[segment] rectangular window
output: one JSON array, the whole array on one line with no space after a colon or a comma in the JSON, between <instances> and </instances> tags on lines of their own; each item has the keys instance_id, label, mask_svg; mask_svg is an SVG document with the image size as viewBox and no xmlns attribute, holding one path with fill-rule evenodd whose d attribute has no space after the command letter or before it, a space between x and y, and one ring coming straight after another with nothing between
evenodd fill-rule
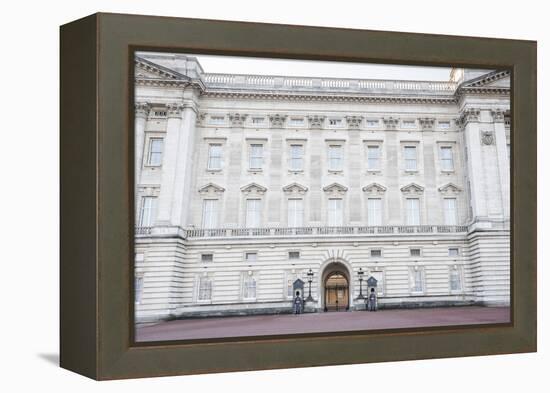
<instances>
[{"instance_id":1,"label":"rectangular window","mask_svg":"<svg viewBox=\"0 0 550 393\"><path fill-rule=\"evenodd\" d=\"M162 164L163 144L163 138L151 138L149 141L149 148L148 165L153 166L159 166Z\"/></svg>"},{"instance_id":2,"label":"rectangular window","mask_svg":"<svg viewBox=\"0 0 550 393\"><path fill-rule=\"evenodd\" d=\"M450 127L450 122L448 121L439 121L438 124L441 129L449 129Z\"/></svg>"},{"instance_id":3,"label":"rectangular window","mask_svg":"<svg viewBox=\"0 0 550 393\"><path fill-rule=\"evenodd\" d=\"M213 262L213 254L201 254L201 262Z\"/></svg>"},{"instance_id":4,"label":"rectangular window","mask_svg":"<svg viewBox=\"0 0 550 393\"><path fill-rule=\"evenodd\" d=\"M298 170L303 170L303 157L304 153L303 149L303 145L291 145L290 148L290 169L293 170L300 171Z\"/></svg>"},{"instance_id":5,"label":"rectangular window","mask_svg":"<svg viewBox=\"0 0 550 393\"><path fill-rule=\"evenodd\" d=\"M265 120L265 118L263 117L253 117L252 120L252 124L259 125L264 124Z\"/></svg>"},{"instance_id":6,"label":"rectangular window","mask_svg":"<svg viewBox=\"0 0 550 393\"><path fill-rule=\"evenodd\" d=\"M424 291L424 272L422 268L411 268L411 292L419 293L423 293Z\"/></svg>"},{"instance_id":7,"label":"rectangular window","mask_svg":"<svg viewBox=\"0 0 550 393\"><path fill-rule=\"evenodd\" d=\"M377 127L379 124L379 120L369 119L367 119L366 122L367 127Z\"/></svg>"},{"instance_id":8,"label":"rectangular window","mask_svg":"<svg viewBox=\"0 0 550 393\"><path fill-rule=\"evenodd\" d=\"M367 203L367 220L368 226L378 226L382 225L382 200L379 198L368 198Z\"/></svg>"},{"instance_id":9,"label":"rectangular window","mask_svg":"<svg viewBox=\"0 0 550 393\"><path fill-rule=\"evenodd\" d=\"M462 290L462 286L461 273L460 268L455 266L450 268L450 287L451 291L458 291Z\"/></svg>"},{"instance_id":10,"label":"rectangular window","mask_svg":"<svg viewBox=\"0 0 550 393\"><path fill-rule=\"evenodd\" d=\"M296 127L303 126L304 124L304 119L302 118L291 118L288 125Z\"/></svg>"},{"instance_id":11,"label":"rectangular window","mask_svg":"<svg viewBox=\"0 0 550 393\"><path fill-rule=\"evenodd\" d=\"M414 120L404 120L402 123L402 127L404 128L408 128L408 129L417 127L416 126L416 124Z\"/></svg>"},{"instance_id":12,"label":"rectangular window","mask_svg":"<svg viewBox=\"0 0 550 393\"><path fill-rule=\"evenodd\" d=\"M209 146L208 157L208 163L207 168L211 170L218 170L222 168L222 145L220 144L210 144Z\"/></svg>"},{"instance_id":13,"label":"rectangular window","mask_svg":"<svg viewBox=\"0 0 550 393\"><path fill-rule=\"evenodd\" d=\"M458 257L459 255L459 249L457 248L449 248L448 251L448 256L451 257Z\"/></svg>"},{"instance_id":14,"label":"rectangular window","mask_svg":"<svg viewBox=\"0 0 550 393\"><path fill-rule=\"evenodd\" d=\"M337 127L342 125L342 119L329 119L329 125L331 126L335 126Z\"/></svg>"},{"instance_id":15,"label":"rectangular window","mask_svg":"<svg viewBox=\"0 0 550 393\"><path fill-rule=\"evenodd\" d=\"M417 151L416 146L405 146L404 150L405 164L405 169L408 171L416 171L417 169Z\"/></svg>"},{"instance_id":16,"label":"rectangular window","mask_svg":"<svg viewBox=\"0 0 550 393\"><path fill-rule=\"evenodd\" d=\"M509 142L506 146L507 148L507 152L509 163L511 159L510 152L510 145Z\"/></svg>"},{"instance_id":17,"label":"rectangular window","mask_svg":"<svg viewBox=\"0 0 550 393\"><path fill-rule=\"evenodd\" d=\"M212 199L203 199L202 223L202 228L216 228L218 224L217 220L218 218L218 200Z\"/></svg>"},{"instance_id":18,"label":"rectangular window","mask_svg":"<svg viewBox=\"0 0 550 393\"><path fill-rule=\"evenodd\" d=\"M254 276L250 275L246 275L244 278L243 289L243 298L248 299L255 299L256 297L256 280Z\"/></svg>"},{"instance_id":19,"label":"rectangular window","mask_svg":"<svg viewBox=\"0 0 550 393\"><path fill-rule=\"evenodd\" d=\"M380 146L368 146L367 149L367 166L369 170L379 170L380 168Z\"/></svg>"},{"instance_id":20,"label":"rectangular window","mask_svg":"<svg viewBox=\"0 0 550 393\"><path fill-rule=\"evenodd\" d=\"M295 280L292 274L291 273L287 273L286 292L286 296L289 297L293 297L293 284Z\"/></svg>"},{"instance_id":21,"label":"rectangular window","mask_svg":"<svg viewBox=\"0 0 550 393\"><path fill-rule=\"evenodd\" d=\"M444 171L453 171L454 169L452 147L446 146L442 146L440 149L440 161L441 169Z\"/></svg>"},{"instance_id":22,"label":"rectangular window","mask_svg":"<svg viewBox=\"0 0 550 393\"><path fill-rule=\"evenodd\" d=\"M211 280L207 277L206 276L202 276L199 280L198 300L202 301L206 301L211 300L212 292L212 284Z\"/></svg>"},{"instance_id":23,"label":"rectangular window","mask_svg":"<svg viewBox=\"0 0 550 393\"><path fill-rule=\"evenodd\" d=\"M299 259L300 257L300 252L296 251L292 251L288 253L288 255L289 259L294 260Z\"/></svg>"},{"instance_id":24,"label":"rectangular window","mask_svg":"<svg viewBox=\"0 0 550 393\"><path fill-rule=\"evenodd\" d=\"M211 116L210 119L210 123L213 124L224 124L225 120L225 117L223 116Z\"/></svg>"},{"instance_id":25,"label":"rectangular window","mask_svg":"<svg viewBox=\"0 0 550 393\"><path fill-rule=\"evenodd\" d=\"M143 287L143 283L144 281L143 276L135 276L135 282L134 286L135 294L135 302L136 304L140 304L142 299Z\"/></svg>"},{"instance_id":26,"label":"rectangular window","mask_svg":"<svg viewBox=\"0 0 550 393\"><path fill-rule=\"evenodd\" d=\"M144 227L148 227L152 226L155 219L156 219L156 215L157 197L143 197L139 219L139 226Z\"/></svg>"},{"instance_id":27,"label":"rectangular window","mask_svg":"<svg viewBox=\"0 0 550 393\"><path fill-rule=\"evenodd\" d=\"M329 170L337 171L341 171L343 166L343 149L341 145L333 145L329 146L328 156L329 162Z\"/></svg>"},{"instance_id":28,"label":"rectangular window","mask_svg":"<svg viewBox=\"0 0 550 393\"><path fill-rule=\"evenodd\" d=\"M370 252L370 256L374 258L378 258L382 256L382 252L381 249L371 249Z\"/></svg>"},{"instance_id":29,"label":"rectangular window","mask_svg":"<svg viewBox=\"0 0 550 393\"><path fill-rule=\"evenodd\" d=\"M261 199L247 199L246 202L246 227L251 228L259 227L261 224Z\"/></svg>"},{"instance_id":30,"label":"rectangular window","mask_svg":"<svg viewBox=\"0 0 550 393\"><path fill-rule=\"evenodd\" d=\"M302 199L288 199L288 227L299 227L303 226L303 218L304 214L303 201Z\"/></svg>"},{"instance_id":31,"label":"rectangular window","mask_svg":"<svg viewBox=\"0 0 550 393\"><path fill-rule=\"evenodd\" d=\"M420 257L421 255L421 250L416 248L414 249L410 249L410 256L415 257Z\"/></svg>"},{"instance_id":32,"label":"rectangular window","mask_svg":"<svg viewBox=\"0 0 550 393\"><path fill-rule=\"evenodd\" d=\"M444 201L444 215L445 225L457 225L457 206L456 199L454 198L445 198Z\"/></svg>"},{"instance_id":33,"label":"rectangular window","mask_svg":"<svg viewBox=\"0 0 550 393\"><path fill-rule=\"evenodd\" d=\"M328 200L328 226L339 226L343 225L343 200L339 198L332 198Z\"/></svg>"},{"instance_id":34,"label":"rectangular window","mask_svg":"<svg viewBox=\"0 0 550 393\"><path fill-rule=\"evenodd\" d=\"M418 198L406 198L406 225L420 225L420 202Z\"/></svg>"},{"instance_id":35,"label":"rectangular window","mask_svg":"<svg viewBox=\"0 0 550 393\"><path fill-rule=\"evenodd\" d=\"M257 253L255 252L248 252L244 254L246 255L245 256L246 262L253 263L257 261Z\"/></svg>"},{"instance_id":36,"label":"rectangular window","mask_svg":"<svg viewBox=\"0 0 550 393\"><path fill-rule=\"evenodd\" d=\"M263 145L261 144L252 144L250 145L249 156L249 168L252 169L261 169L263 164Z\"/></svg>"}]
</instances>

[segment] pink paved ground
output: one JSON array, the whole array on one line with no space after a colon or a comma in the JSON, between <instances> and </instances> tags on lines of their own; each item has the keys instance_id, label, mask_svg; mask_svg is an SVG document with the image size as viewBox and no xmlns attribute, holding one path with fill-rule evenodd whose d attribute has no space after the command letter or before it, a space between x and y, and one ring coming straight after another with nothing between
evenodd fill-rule
<instances>
[{"instance_id":1,"label":"pink paved ground","mask_svg":"<svg viewBox=\"0 0 550 393\"><path fill-rule=\"evenodd\" d=\"M169 321L136 329L136 341L159 341L254 336L346 331L441 326L505 323L510 321L510 309L506 307L483 307L471 306L466 307L411 309L383 310L375 312L358 311L352 312L339 312L317 313L297 315L271 315L193 319Z\"/></svg>"}]
</instances>

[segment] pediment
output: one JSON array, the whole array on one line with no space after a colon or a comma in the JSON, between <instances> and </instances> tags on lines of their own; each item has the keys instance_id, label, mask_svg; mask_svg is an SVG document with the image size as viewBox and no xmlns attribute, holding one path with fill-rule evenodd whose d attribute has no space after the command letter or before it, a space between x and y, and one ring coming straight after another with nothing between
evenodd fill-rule
<instances>
[{"instance_id":1,"label":"pediment","mask_svg":"<svg viewBox=\"0 0 550 393\"><path fill-rule=\"evenodd\" d=\"M287 193L305 193L308 189L308 188L298 183L294 182L290 184L284 187L283 186L283 191Z\"/></svg>"},{"instance_id":2,"label":"pediment","mask_svg":"<svg viewBox=\"0 0 550 393\"><path fill-rule=\"evenodd\" d=\"M198 192L202 194L213 193L220 193L225 191L225 189L224 188L213 183L208 183L199 189Z\"/></svg>"},{"instance_id":3,"label":"pediment","mask_svg":"<svg viewBox=\"0 0 550 393\"><path fill-rule=\"evenodd\" d=\"M245 186L241 187L241 191L248 194L252 193L261 194L265 193L267 190L267 188L253 182Z\"/></svg>"},{"instance_id":4,"label":"pediment","mask_svg":"<svg viewBox=\"0 0 550 393\"><path fill-rule=\"evenodd\" d=\"M179 80L188 79L187 77L166 67L156 64L150 61L136 56L135 63L135 74L134 74L136 78L157 79L161 79L165 80L168 79Z\"/></svg>"},{"instance_id":5,"label":"pediment","mask_svg":"<svg viewBox=\"0 0 550 393\"><path fill-rule=\"evenodd\" d=\"M447 183L447 184L438 188L439 191L442 192L450 193L454 193L462 191L460 187L459 187L453 183Z\"/></svg>"},{"instance_id":6,"label":"pediment","mask_svg":"<svg viewBox=\"0 0 550 393\"><path fill-rule=\"evenodd\" d=\"M478 77L466 82L461 88L510 88L510 71L494 71L487 74Z\"/></svg>"},{"instance_id":7,"label":"pediment","mask_svg":"<svg viewBox=\"0 0 550 393\"><path fill-rule=\"evenodd\" d=\"M415 183L410 183L410 184L403 187L400 190L405 193L421 193L424 191L424 187L421 186Z\"/></svg>"},{"instance_id":8,"label":"pediment","mask_svg":"<svg viewBox=\"0 0 550 393\"><path fill-rule=\"evenodd\" d=\"M323 191L328 192L341 192L339 193L345 192L349 189L348 188L340 184L335 182L323 188Z\"/></svg>"},{"instance_id":9,"label":"pediment","mask_svg":"<svg viewBox=\"0 0 550 393\"><path fill-rule=\"evenodd\" d=\"M383 186L377 183L372 183L368 185L362 188L362 189L364 192L375 193L382 193L386 191L386 187Z\"/></svg>"}]
</instances>

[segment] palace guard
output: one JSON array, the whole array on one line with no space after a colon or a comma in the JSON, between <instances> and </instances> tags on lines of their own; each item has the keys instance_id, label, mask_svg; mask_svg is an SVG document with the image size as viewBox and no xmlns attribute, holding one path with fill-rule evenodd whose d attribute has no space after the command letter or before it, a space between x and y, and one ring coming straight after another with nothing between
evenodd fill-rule
<instances>
[{"instance_id":1,"label":"palace guard","mask_svg":"<svg viewBox=\"0 0 550 393\"><path fill-rule=\"evenodd\" d=\"M367 307L368 311L376 311L377 309L377 296L374 288L371 288L370 294L369 294L368 298L368 302Z\"/></svg>"},{"instance_id":2,"label":"palace guard","mask_svg":"<svg viewBox=\"0 0 550 393\"><path fill-rule=\"evenodd\" d=\"M301 314L302 312L303 302L301 297L299 294L297 291L296 296L294 299L294 314Z\"/></svg>"}]
</instances>

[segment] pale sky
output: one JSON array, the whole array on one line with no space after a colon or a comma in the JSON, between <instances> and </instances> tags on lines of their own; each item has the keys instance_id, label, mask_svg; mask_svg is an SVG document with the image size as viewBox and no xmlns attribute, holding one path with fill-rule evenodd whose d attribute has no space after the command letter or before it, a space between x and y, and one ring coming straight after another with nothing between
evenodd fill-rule
<instances>
[{"instance_id":1,"label":"pale sky","mask_svg":"<svg viewBox=\"0 0 550 393\"><path fill-rule=\"evenodd\" d=\"M357 63L299 60L252 58L227 56L191 55L197 57L205 72L210 73L222 73L245 74L299 76L314 77L324 77L370 79L424 80L439 81L448 81L451 69L447 67L427 67Z\"/></svg>"}]
</instances>

